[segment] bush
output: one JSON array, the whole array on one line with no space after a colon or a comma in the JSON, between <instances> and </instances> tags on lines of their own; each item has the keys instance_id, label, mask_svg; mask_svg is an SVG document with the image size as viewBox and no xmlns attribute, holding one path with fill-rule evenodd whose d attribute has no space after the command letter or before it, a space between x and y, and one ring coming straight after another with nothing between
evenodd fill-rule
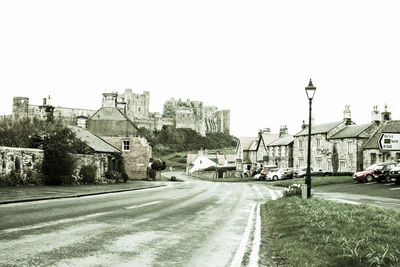
<instances>
[{"instance_id":1,"label":"bush","mask_svg":"<svg viewBox=\"0 0 400 267\"><path fill-rule=\"evenodd\" d=\"M294 184L284 189L283 194L284 197L289 197L296 196L301 197L302 192L301 185L302 184Z\"/></svg>"},{"instance_id":2,"label":"bush","mask_svg":"<svg viewBox=\"0 0 400 267\"><path fill-rule=\"evenodd\" d=\"M81 178L81 182L86 184L90 184L95 183L97 168L96 166L92 164L93 165L86 165L82 166L79 172L79 177Z\"/></svg>"},{"instance_id":3,"label":"bush","mask_svg":"<svg viewBox=\"0 0 400 267\"><path fill-rule=\"evenodd\" d=\"M122 177L120 173L116 171L110 170L105 173L105 174L106 179L110 182L113 182L118 183L122 181Z\"/></svg>"},{"instance_id":4,"label":"bush","mask_svg":"<svg viewBox=\"0 0 400 267\"><path fill-rule=\"evenodd\" d=\"M156 180L156 170L155 170L151 168L148 169L148 174L149 178L154 180L155 178Z\"/></svg>"},{"instance_id":5,"label":"bush","mask_svg":"<svg viewBox=\"0 0 400 267\"><path fill-rule=\"evenodd\" d=\"M353 174L353 172L336 172L338 173L333 173L332 176L352 176Z\"/></svg>"},{"instance_id":6,"label":"bush","mask_svg":"<svg viewBox=\"0 0 400 267\"><path fill-rule=\"evenodd\" d=\"M170 180L173 181L177 181L177 178L175 176L171 176Z\"/></svg>"}]
</instances>

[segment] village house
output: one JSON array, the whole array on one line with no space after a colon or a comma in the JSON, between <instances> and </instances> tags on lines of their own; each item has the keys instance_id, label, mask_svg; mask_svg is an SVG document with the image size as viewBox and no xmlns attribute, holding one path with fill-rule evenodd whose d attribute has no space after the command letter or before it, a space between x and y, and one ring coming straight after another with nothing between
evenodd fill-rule
<instances>
[{"instance_id":1,"label":"village house","mask_svg":"<svg viewBox=\"0 0 400 267\"><path fill-rule=\"evenodd\" d=\"M376 163L385 162L400 162L400 151L390 151L380 150L378 143L380 137L383 132L388 133L400 133L400 120L391 120L391 113L387 110L387 106L385 106L385 110L382 114L382 122L374 133L366 142L363 149L363 163L365 167L369 166Z\"/></svg>"},{"instance_id":2,"label":"village house","mask_svg":"<svg viewBox=\"0 0 400 267\"><path fill-rule=\"evenodd\" d=\"M124 112L124 107L117 106L117 95L112 93L105 93L103 96L103 106L88 119L87 124L88 129L115 147L121 150L125 165L126 172L130 178L146 178L147 174L147 169L152 152L152 150L146 139L138 136L138 128L133 121L126 116Z\"/></svg>"},{"instance_id":3,"label":"village house","mask_svg":"<svg viewBox=\"0 0 400 267\"><path fill-rule=\"evenodd\" d=\"M267 145L268 149L268 156L267 165L275 165L279 168L286 168L293 167L293 149L294 137L288 134L288 129L286 125L280 127L279 139L278 139Z\"/></svg>"},{"instance_id":4,"label":"village house","mask_svg":"<svg viewBox=\"0 0 400 267\"><path fill-rule=\"evenodd\" d=\"M255 137L240 137L237 144L236 149L236 170L239 171L244 171L251 170L251 169L255 161L251 161L252 158L254 160L257 146L256 145L259 138Z\"/></svg>"},{"instance_id":5,"label":"village house","mask_svg":"<svg viewBox=\"0 0 400 267\"><path fill-rule=\"evenodd\" d=\"M188 154L187 159L186 174L191 175L195 174L200 171L203 171L202 176L205 177L213 178L218 175L218 178L222 178L236 176L236 174L232 171L236 169L236 154L208 154L206 150L201 150L196 154ZM213 170L208 172L208 176L204 171L211 167ZM219 169L216 172L215 168Z\"/></svg>"},{"instance_id":6,"label":"village house","mask_svg":"<svg viewBox=\"0 0 400 267\"><path fill-rule=\"evenodd\" d=\"M326 170L332 170L332 163L331 150L332 145L329 139L347 126L354 124L351 120L351 113L348 105L346 106L344 112L344 117L342 121L320 124L316 125L312 124L311 131L311 167L316 168L320 168ZM295 167L305 167L307 163L308 135L309 127L303 123L302 127L302 131L295 135L294 134L293 154L293 158Z\"/></svg>"},{"instance_id":7,"label":"village house","mask_svg":"<svg viewBox=\"0 0 400 267\"><path fill-rule=\"evenodd\" d=\"M265 128L265 129L259 132L259 137L256 144L256 158L252 160L253 164L253 167L262 167L268 164L269 162L269 154L268 145L269 145L273 142L279 139L279 134L273 134L271 133L269 128Z\"/></svg>"}]
</instances>

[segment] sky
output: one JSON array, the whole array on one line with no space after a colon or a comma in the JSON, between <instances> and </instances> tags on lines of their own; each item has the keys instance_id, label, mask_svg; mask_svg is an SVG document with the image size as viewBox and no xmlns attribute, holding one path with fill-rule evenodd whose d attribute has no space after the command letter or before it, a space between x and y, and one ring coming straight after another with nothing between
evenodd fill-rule
<instances>
[{"instance_id":1,"label":"sky","mask_svg":"<svg viewBox=\"0 0 400 267\"><path fill-rule=\"evenodd\" d=\"M132 88L134 93L150 92L150 112L162 112L164 102L171 97L201 101L208 105L231 110L231 134L238 136L256 136L259 130L267 127L277 134L281 125L288 125L290 135L299 132L303 120L308 120L308 100L304 89L311 78L317 88L313 102L313 115L316 124L343 120L344 105L350 105L353 121L358 124L370 123L373 106L377 105L382 112L386 103L394 119L400 119L400 38L399 29L400 21L398 1L346 1L296 0L268 1L177 0L161 1L83 1L30 1L6 0L0 2L0 115L11 114L13 96L29 96L31 104L41 104L43 97L51 96L53 105L97 110L101 105L102 93Z\"/></svg>"}]
</instances>

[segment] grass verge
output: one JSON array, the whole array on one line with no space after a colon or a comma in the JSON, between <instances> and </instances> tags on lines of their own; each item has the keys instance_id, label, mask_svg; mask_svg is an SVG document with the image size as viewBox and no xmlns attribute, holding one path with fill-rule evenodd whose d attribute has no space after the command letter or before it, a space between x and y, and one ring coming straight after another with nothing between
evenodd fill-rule
<instances>
[{"instance_id":1,"label":"grass verge","mask_svg":"<svg viewBox=\"0 0 400 267\"><path fill-rule=\"evenodd\" d=\"M349 183L353 182L353 180L351 176L328 176L322 177L314 176L316 177L312 177L312 186L317 186L333 184L344 183ZM278 181L271 182L271 185L277 186L288 187L289 185L296 184L304 184L305 182L305 178L293 178L295 179L290 179Z\"/></svg>"},{"instance_id":2,"label":"grass verge","mask_svg":"<svg viewBox=\"0 0 400 267\"><path fill-rule=\"evenodd\" d=\"M244 182L257 181L252 177L234 178L207 178L197 177L199 178L191 177L200 180L215 182Z\"/></svg>"},{"instance_id":3,"label":"grass verge","mask_svg":"<svg viewBox=\"0 0 400 267\"><path fill-rule=\"evenodd\" d=\"M310 200L301 199L296 197L282 198L275 201L270 201L262 206L261 212L262 220L262 241L260 251L260 262L274 265L295 266L400 266L400 241L398 237L400 232L400 213L372 207L350 205L314 198Z\"/></svg>"}]
</instances>

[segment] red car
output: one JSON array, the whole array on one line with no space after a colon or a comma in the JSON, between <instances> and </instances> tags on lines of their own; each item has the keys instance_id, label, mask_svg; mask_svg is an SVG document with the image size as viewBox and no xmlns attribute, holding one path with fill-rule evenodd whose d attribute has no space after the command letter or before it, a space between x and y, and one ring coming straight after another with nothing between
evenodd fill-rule
<instances>
[{"instance_id":1,"label":"red car","mask_svg":"<svg viewBox=\"0 0 400 267\"><path fill-rule=\"evenodd\" d=\"M353 179L354 181L363 182L372 182L374 179L374 170L377 166L381 164L382 163L377 163L368 167L366 170L354 173L353 175Z\"/></svg>"}]
</instances>

